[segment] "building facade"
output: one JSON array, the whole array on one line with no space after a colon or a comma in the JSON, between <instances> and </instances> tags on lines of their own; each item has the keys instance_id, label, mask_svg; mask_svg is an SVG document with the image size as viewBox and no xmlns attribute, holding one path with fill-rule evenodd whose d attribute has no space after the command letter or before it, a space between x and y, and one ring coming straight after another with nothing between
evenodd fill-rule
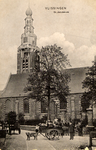
<instances>
[{"instance_id":1,"label":"building facade","mask_svg":"<svg viewBox=\"0 0 96 150\"><path fill-rule=\"evenodd\" d=\"M26 14L24 32L21 36L21 44L18 48L17 53L17 74L10 74L10 76L7 84L5 88L0 94L0 117L4 119L6 115L9 111L16 111L16 114L23 113L26 120L27 119L34 119L41 118L45 115L47 114L47 106L44 102L40 102L36 101L35 97L28 99L27 95L28 94L24 92L24 89L27 83L27 79L29 75L33 70L34 68L38 70L39 72L40 68L39 62L40 60L38 53L39 49L37 45L37 37L34 33L33 20L32 16L32 12L30 8L28 8L26 12ZM52 121L55 117L59 117L64 121L69 121L70 117L72 119L80 119L81 117L81 97L83 92L82 85L82 81L84 80L87 70L87 68L73 68L71 69L67 69L67 70L71 77L71 80L69 84L70 90L70 94L67 98L67 102L66 104L62 102L57 104L55 101L50 104L51 110L50 115L51 113L51 117Z\"/></svg>"}]
</instances>

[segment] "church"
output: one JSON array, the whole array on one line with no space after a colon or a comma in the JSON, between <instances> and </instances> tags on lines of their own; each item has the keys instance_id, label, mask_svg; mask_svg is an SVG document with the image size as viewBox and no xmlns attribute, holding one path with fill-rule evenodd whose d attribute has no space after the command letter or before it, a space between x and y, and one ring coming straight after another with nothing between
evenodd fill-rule
<instances>
[{"instance_id":1,"label":"church","mask_svg":"<svg viewBox=\"0 0 96 150\"><path fill-rule=\"evenodd\" d=\"M24 32L21 36L21 44L18 48L17 53L17 74L10 74L10 76L8 82L6 86L2 92L0 92L0 117L4 119L6 115L9 111L15 111L18 116L19 113L23 113L26 120L31 119L41 118L45 115L47 115L47 109L46 104L45 106L43 102L38 102L34 97L29 99L28 100L27 93L24 92L24 89L27 83L27 79L29 75L35 67L39 70L40 68L39 61L40 59L38 55L39 48L37 45L37 37L34 33L33 20L32 15L32 11L29 7L26 12L26 14ZM56 103L55 101L51 103L51 117L52 121L55 117L60 117L63 121L67 121L71 118L72 119L80 119L81 117L81 98L82 94L84 91L82 88L82 82L85 78L86 73L88 69L87 67L82 67L80 68L75 68L67 69L67 70L71 77L71 80L69 84L70 89L70 93L67 98L67 103L65 104L60 102Z\"/></svg>"}]
</instances>

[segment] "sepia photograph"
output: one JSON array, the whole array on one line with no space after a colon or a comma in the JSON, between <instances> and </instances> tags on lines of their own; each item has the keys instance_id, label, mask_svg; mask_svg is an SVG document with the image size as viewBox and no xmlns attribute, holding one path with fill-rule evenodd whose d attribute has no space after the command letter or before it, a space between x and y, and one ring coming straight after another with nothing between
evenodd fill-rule
<instances>
[{"instance_id":1,"label":"sepia photograph","mask_svg":"<svg viewBox=\"0 0 96 150\"><path fill-rule=\"evenodd\" d=\"M94 0L0 0L0 150L96 150L96 1Z\"/></svg>"}]
</instances>

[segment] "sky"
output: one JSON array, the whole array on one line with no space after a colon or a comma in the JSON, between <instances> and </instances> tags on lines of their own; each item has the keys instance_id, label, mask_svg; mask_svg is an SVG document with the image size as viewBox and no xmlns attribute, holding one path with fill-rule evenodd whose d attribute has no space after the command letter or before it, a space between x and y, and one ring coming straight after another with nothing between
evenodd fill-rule
<instances>
[{"instance_id":1,"label":"sky","mask_svg":"<svg viewBox=\"0 0 96 150\"><path fill-rule=\"evenodd\" d=\"M34 20L33 23L34 28L34 32L37 36L37 46L41 48L43 46L55 44L58 46L62 47L62 51L64 54L68 54L68 58L73 69L74 68L91 66L93 61L96 54L96 1L94 0L0 0L0 90L3 90L5 88L9 78L10 74L16 74L17 68L17 48L20 46L21 42L21 34L24 32L24 28L26 15L25 13L29 5L32 10L32 16Z\"/></svg>"}]
</instances>

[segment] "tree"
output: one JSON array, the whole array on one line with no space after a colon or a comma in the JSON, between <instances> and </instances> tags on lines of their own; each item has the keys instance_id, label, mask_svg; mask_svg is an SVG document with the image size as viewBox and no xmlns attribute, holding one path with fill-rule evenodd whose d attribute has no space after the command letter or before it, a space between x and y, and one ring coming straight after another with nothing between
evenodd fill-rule
<instances>
[{"instance_id":1,"label":"tree","mask_svg":"<svg viewBox=\"0 0 96 150\"><path fill-rule=\"evenodd\" d=\"M68 95L69 91L68 82L69 84L70 78L70 77L65 70L66 66L66 65L70 65L69 61L67 59L67 55L65 55L60 51L62 50L61 47L57 47L57 45L50 45L52 46L48 46L42 47L41 51L39 52L40 60L40 71L36 70L36 69L30 74L28 79L28 83L25 88L25 91L28 92L29 92L28 95L30 97L36 97L37 100L42 101L47 101L48 103L48 116L47 118L49 121L50 117L50 103L54 98L58 97L59 100L62 101L64 100L66 103L66 96Z\"/></svg>"},{"instance_id":2,"label":"tree","mask_svg":"<svg viewBox=\"0 0 96 150\"><path fill-rule=\"evenodd\" d=\"M92 104L93 106L93 102L96 102L96 61L94 61L92 66L90 67L89 68L87 74L86 72L86 76L83 82L83 88L87 89L86 90L83 94L81 100L81 104L84 112L85 110L86 112L86 108L90 107L88 106Z\"/></svg>"},{"instance_id":3,"label":"tree","mask_svg":"<svg viewBox=\"0 0 96 150\"><path fill-rule=\"evenodd\" d=\"M89 107L90 103L91 98L92 100L91 92L84 92L81 98L81 104L83 113L84 112L86 112L86 109Z\"/></svg>"}]
</instances>

